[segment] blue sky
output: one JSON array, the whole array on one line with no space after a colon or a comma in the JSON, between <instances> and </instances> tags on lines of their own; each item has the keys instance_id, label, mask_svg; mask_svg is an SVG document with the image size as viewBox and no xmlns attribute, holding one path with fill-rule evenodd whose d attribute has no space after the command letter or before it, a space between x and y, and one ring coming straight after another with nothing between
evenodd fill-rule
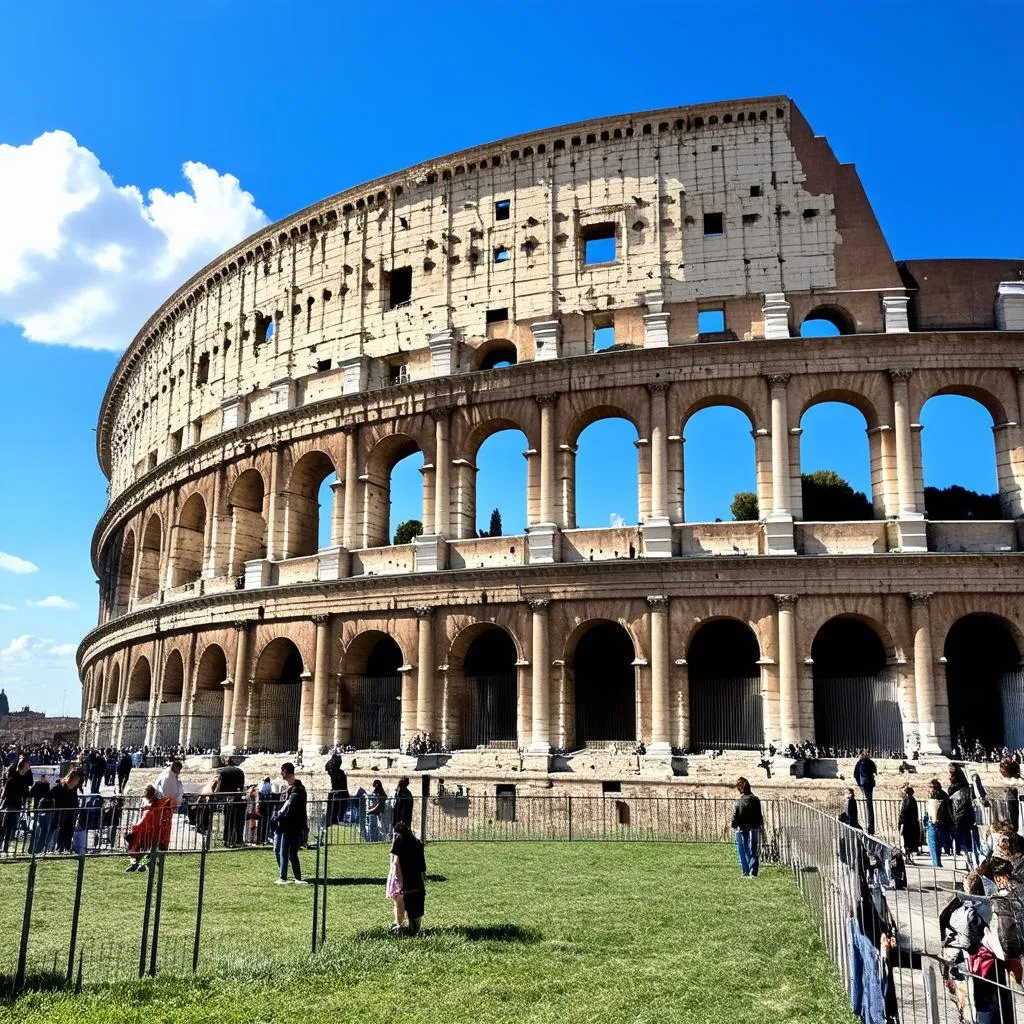
<instances>
[{"instance_id":1,"label":"blue sky","mask_svg":"<svg viewBox=\"0 0 1024 1024\"><path fill-rule=\"evenodd\" d=\"M76 327L67 266L35 255L40 284L31 318L4 292L19 238L53 213L22 196L39 191L37 176L4 179L3 147L27 147L46 132L63 131L56 149L96 165L118 186L186 194L162 220L171 240L146 267L118 268L116 334L128 343L140 309L153 308L214 245L226 247L231 230L258 223L258 210L273 220L351 185L426 158L518 132L605 114L745 96L788 93L841 160L855 162L895 257L1018 257L1024 254L1020 184L1024 156L1019 71L1024 5L1012 0L801 3L461 3L364 5L308 2L56 3L6 6L0 36L0 194L0 321L0 438L0 553L0 623L0 682L16 704L57 712L77 707L79 690L70 651L95 622L96 590L88 556L91 531L105 504L105 483L93 455L97 408L117 352L26 341L22 330L88 344ZM732 493L753 485L753 451L746 425L727 410L693 423L687 432L687 517L726 518ZM925 408L925 482L995 489L988 415L961 400L945 399ZM578 465L580 525L607 525L612 514L634 523L637 505L615 497L636 490L632 429L597 423L582 439ZM868 487L866 445L857 412L819 409L804 422L804 468L834 467L860 489ZM494 504L502 507L507 531L522 529L523 439L496 437L481 461L479 508L483 527ZM186 216L203 182L182 176L186 162L206 165L233 205L223 223L196 227ZM416 473L397 469L395 519L417 516ZM99 245L125 212L115 204L90 229ZM498 479L510 460L519 491ZM598 467L598 451L619 453Z\"/></svg>"}]
</instances>

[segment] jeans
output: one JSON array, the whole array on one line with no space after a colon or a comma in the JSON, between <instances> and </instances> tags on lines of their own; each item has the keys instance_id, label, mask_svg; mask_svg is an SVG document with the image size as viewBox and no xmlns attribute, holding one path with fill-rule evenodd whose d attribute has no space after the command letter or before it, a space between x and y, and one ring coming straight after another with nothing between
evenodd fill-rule
<instances>
[{"instance_id":1,"label":"jeans","mask_svg":"<svg viewBox=\"0 0 1024 1024\"><path fill-rule=\"evenodd\" d=\"M286 879L288 866L290 862L293 876L296 880L301 880L302 874L299 858L299 850L300 838L299 834L278 832L275 837L275 853L279 867L281 879Z\"/></svg>"},{"instance_id":2,"label":"jeans","mask_svg":"<svg viewBox=\"0 0 1024 1024\"><path fill-rule=\"evenodd\" d=\"M874 783L861 785L860 788L866 803L866 829L867 833L873 835L875 831L875 823L873 803L873 795Z\"/></svg>"},{"instance_id":3,"label":"jeans","mask_svg":"<svg viewBox=\"0 0 1024 1024\"><path fill-rule=\"evenodd\" d=\"M941 855L947 844L947 827L928 822L926 829L927 843L933 867L942 867Z\"/></svg>"},{"instance_id":4,"label":"jeans","mask_svg":"<svg viewBox=\"0 0 1024 1024\"><path fill-rule=\"evenodd\" d=\"M979 837L977 827L959 827L951 829L954 848L957 854L964 853L968 870L976 866L979 843Z\"/></svg>"},{"instance_id":5,"label":"jeans","mask_svg":"<svg viewBox=\"0 0 1024 1024\"><path fill-rule=\"evenodd\" d=\"M736 842L741 872L743 876L757 877L759 869L760 838L760 830L755 828L738 828L736 832Z\"/></svg>"},{"instance_id":6,"label":"jeans","mask_svg":"<svg viewBox=\"0 0 1024 1024\"><path fill-rule=\"evenodd\" d=\"M20 811L16 810L0 810L0 852L8 853L10 842L15 836L20 815Z\"/></svg>"}]
</instances>

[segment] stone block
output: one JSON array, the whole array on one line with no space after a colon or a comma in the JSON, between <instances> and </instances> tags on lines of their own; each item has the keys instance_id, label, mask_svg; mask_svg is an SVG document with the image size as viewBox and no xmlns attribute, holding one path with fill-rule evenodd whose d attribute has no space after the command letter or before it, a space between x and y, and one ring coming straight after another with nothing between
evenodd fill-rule
<instances>
[{"instance_id":1,"label":"stone block","mask_svg":"<svg viewBox=\"0 0 1024 1024\"><path fill-rule=\"evenodd\" d=\"M1000 282L997 287L995 302L995 317L997 330L1014 331L1024 331L1024 281Z\"/></svg>"},{"instance_id":2,"label":"stone block","mask_svg":"<svg viewBox=\"0 0 1024 1024\"><path fill-rule=\"evenodd\" d=\"M764 525L765 553L772 555L792 555L796 554L794 542L794 529L792 517L786 516L769 516Z\"/></svg>"},{"instance_id":3,"label":"stone block","mask_svg":"<svg viewBox=\"0 0 1024 1024\"><path fill-rule=\"evenodd\" d=\"M430 352L432 376L437 377L447 376L456 372L458 364L458 344L451 330L441 331L428 335L428 344Z\"/></svg>"},{"instance_id":4,"label":"stone block","mask_svg":"<svg viewBox=\"0 0 1024 1024\"><path fill-rule=\"evenodd\" d=\"M644 558L670 558L673 554L673 532L672 525L668 517L653 517L642 523L643 553Z\"/></svg>"},{"instance_id":5,"label":"stone block","mask_svg":"<svg viewBox=\"0 0 1024 1024\"><path fill-rule=\"evenodd\" d=\"M443 536L435 534L427 534L414 537L415 567L415 572L434 572L445 569L448 565L447 550L447 541Z\"/></svg>"},{"instance_id":6,"label":"stone block","mask_svg":"<svg viewBox=\"0 0 1024 1024\"><path fill-rule=\"evenodd\" d=\"M339 546L320 549L319 554L319 569L318 576L319 580L333 580L345 578L350 575L350 555L347 549Z\"/></svg>"},{"instance_id":7,"label":"stone block","mask_svg":"<svg viewBox=\"0 0 1024 1024\"><path fill-rule=\"evenodd\" d=\"M244 563L244 589L257 589L271 585L273 570L273 563L268 559L256 559Z\"/></svg>"},{"instance_id":8,"label":"stone block","mask_svg":"<svg viewBox=\"0 0 1024 1024\"><path fill-rule=\"evenodd\" d=\"M340 360L339 364L343 371L343 394L346 395L358 393L366 390L369 376L369 361L365 355L356 355Z\"/></svg>"},{"instance_id":9,"label":"stone block","mask_svg":"<svg viewBox=\"0 0 1024 1024\"><path fill-rule=\"evenodd\" d=\"M885 296L882 300L884 325L886 333L909 333L908 306L910 299L906 296Z\"/></svg>"},{"instance_id":10,"label":"stone block","mask_svg":"<svg viewBox=\"0 0 1024 1024\"><path fill-rule=\"evenodd\" d=\"M764 320L764 336L766 340L781 339L788 339L790 335L789 318L790 304L786 299L784 293L767 293L765 297L762 313Z\"/></svg>"},{"instance_id":11,"label":"stone block","mask_svg":"<svg viewBox=\"0 0 1024 1024\"><path fill-rule=\"evenodd\" d=\"M559 555L560 541L559 527L552 523L539 523L528 527L529 564L548 564L560 561Z\"/></svg>"},{"instance_id":12,"label":"stone block","mask_svg":"<svg viewBox=\"0 0 1024 1024\"><path fill-rule=\"evenodd\" d=\"M895 521L896 533L895 542L896 540L895 550L899 553L924 553L928 551L927 536L927 524L923 516L919 515L915 517L902 516Z\"/></svg>"},{"instance_id":13,"label":"stone block","mask_svg":"<svg viewBox=\"0 0 1024 1024\"><path fill-rule=\"evenodd\" d=\"M549 320L533 323L531 327L535 342L535 361L551 360L556 359L560 356L560 323L556 320Z\"/></svg>"},{"instance_id":14,"label":"stone block","mask_svg":"<svg viewBox=\"0 0 1024 1024\"><path fill-rule=\"evenodd\" d=\"M228 430L246 423L246 414L247 408L245 396L236 396L225 400L221 404L222 419L221 430Z\"/></svg>"}]
</instances>

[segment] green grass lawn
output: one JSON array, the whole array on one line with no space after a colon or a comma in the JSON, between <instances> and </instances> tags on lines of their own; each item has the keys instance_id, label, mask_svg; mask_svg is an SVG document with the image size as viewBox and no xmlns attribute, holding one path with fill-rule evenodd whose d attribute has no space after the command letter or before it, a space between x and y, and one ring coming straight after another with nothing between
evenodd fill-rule
<instances>
[{"instance_id":1,"label":"green grass lawn","mask_svg":"<svg viewBox=\"0 0 1024 1024\"><path fill-rule=\"evenodd\" d=\"M378 1021L454 1024L461 1021L647 1024L674 1022L845 1024L856 1020L787 870L769 867L755 882L739 879L733 850L723 845L595 843L452 843L427 846L429 874L425 934L416 939L388 937L391 905L384 897L386 847L335 847L331 852L327 947L310 956L311 889L274 886L275 866L270 852L210 855L199 977L190 974L198 858L167 858L158 979L98 984L101 978L129 978L137 962L146 876L123 874L125 859L88 861L80 938L85 952L85 990L80 996L42 990L0 1007L0 1021L67 1022L320 1022ZM40 864L30 959L34 970L65 964L75 864ZM21 923L26 866L0 865L0 973L13 972ZM303 856L311 874L313 854Z\"/></svg>"}]
</instances>

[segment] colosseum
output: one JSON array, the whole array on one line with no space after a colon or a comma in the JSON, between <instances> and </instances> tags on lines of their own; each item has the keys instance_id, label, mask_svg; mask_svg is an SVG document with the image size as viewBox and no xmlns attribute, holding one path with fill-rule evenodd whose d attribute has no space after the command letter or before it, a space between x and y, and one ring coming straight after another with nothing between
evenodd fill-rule
<instances>
[{"instance_id":1,"label":"colosseum","mask_svg":"<svg viewBox=\"0 0 1024 1024\"><path fill-rule=\"evenodd\" d=\"M127 348L102 399L96 447L110 495L91 547L100 590L99 623L79 647L84 743L187 745L226 752L320 750L336 744L398 754L416 734L428 734L450 752L451 770L484 757L497 773L566 771L583 754L634 763L642 741L646 772L668 778L687 753L799 743L942 754L960 736L1024 746L1024 581L1024 260L894 261L853 165L841 164L788 98L770 97L611 117L518 136L427 162L338 194L258 232L195 275L156 311ZM932 395L972 397L990 413L1001 518L942 521L925 516L919 412ZM758 520L695 522L684 519L684 431L690 417L717 405L744 413L754 440ZM870 455L871 519L809 522L801 505L801 417L822 402L844 402L862 413ZM614 416L635 426L639 523L595 528L576 525L576 441L590 424ZM525 435L525 534L478 534L477 453L491 435L509 429ZM422 453L422 534L397 545L389 528L391 469L413 452ZM323 493L330 495L329 531L320 529Z\"/></svg>"}]
</instances>

